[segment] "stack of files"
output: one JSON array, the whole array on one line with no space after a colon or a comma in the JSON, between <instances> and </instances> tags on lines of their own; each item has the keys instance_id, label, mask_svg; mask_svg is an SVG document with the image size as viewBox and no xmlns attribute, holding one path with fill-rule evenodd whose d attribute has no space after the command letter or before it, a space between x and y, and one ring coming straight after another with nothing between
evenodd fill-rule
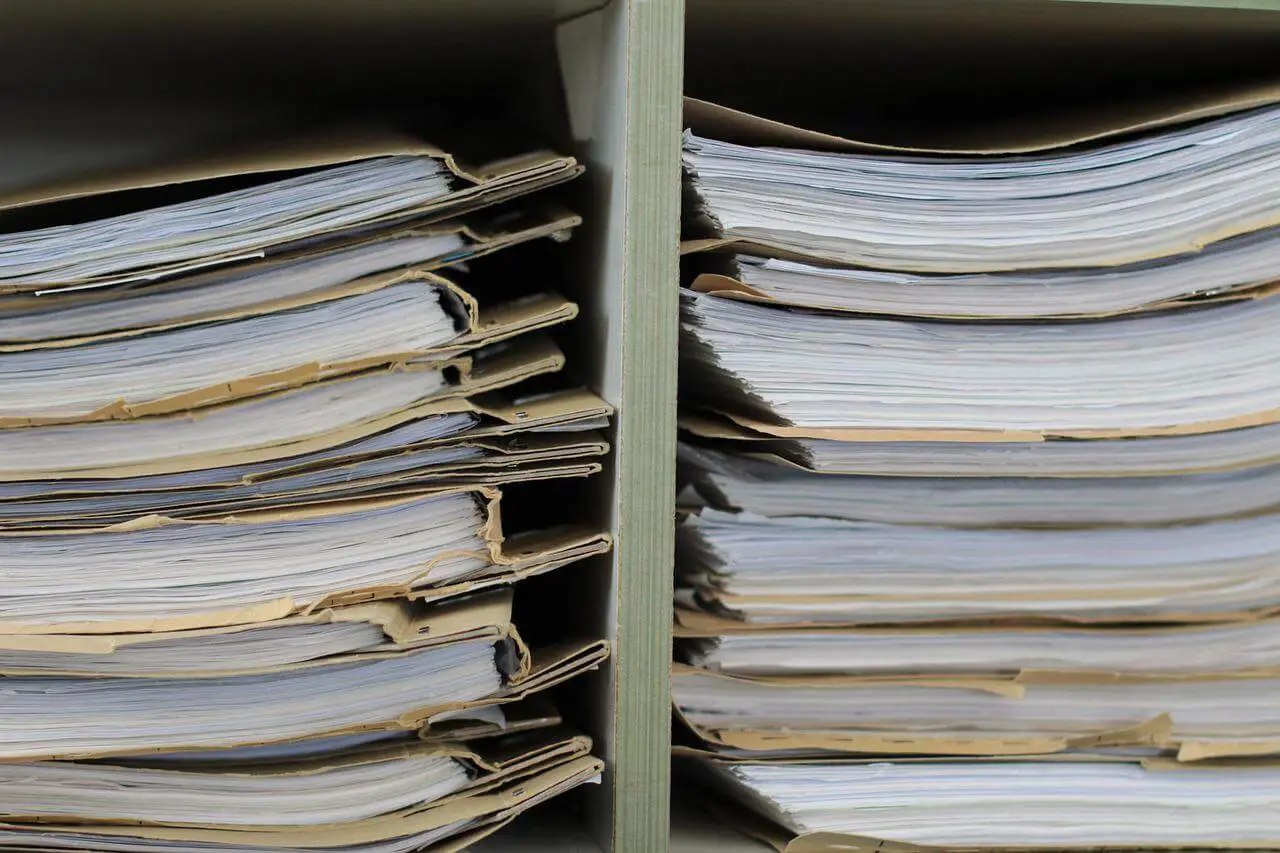
<instances>
[{"instance_id":1,"label":"stack of files","mask_svg":"<svg viewBox=\"0 0 1280 853\"><path fill-rule=\"evenodd\" d=\"M370 131L349 131L144 170L22 190L0 198L0 717L0 847L37 850L458 850L501 827L524 810L600 775L588 738L566 729L544 692L602 663L610 650L600 638L567 636L529 648L511 621L516 582L610 550L610 537L566 508L543 528L506 531L501 512L504 486L590 476L601 469L611 408L591 392L556 380L565 360L549 331L575 318L578 307L546 285L503 280L483 257L536 240L568 240L580 217L521 197L579 174L573 158L537 152L473 168L422 142Z\"/></svg>"},{"instance_id":2,"label":"stack of files","mask_svg":"<svg viewBox=\"0 0 1280 853\"><path fill-rule=\"evenodd\" d=\"M200 753L88 762L33 761L0 765L6 821L0 831L6 849L146 851L324 849L395 851L462 849L506 824L533 805L599 772L599 762L589 757L590 739L562 726L469 741L430 743L410 736L359 743L334 741L303 752L250 755L213 760Z\"/></svg>"},{"instance_id":3,"label":"stack of files","mask_svg":"<svg viewBox=\"0 0 1280 853\"><path fill-rule=\"evenodd\" d=\"M1180 769L1154 759L1143 762L1101 754L1082 754L1064 762L1045 755L1036 761L984 760L852 760L829 762L801 759L758 762L716 758L697 761L690 770L708 784L729 790L750 803L754 812L727 811L721 803L712 807L733 825L787 853L873 853L941 853L945 851L1032 850L1274 850L1279 828L1276 805L1280 768L1251 765Z\"/></svg>"},{"instance_id":4,"label":"stack of files","mask_svg":"<svg viewBox=\"0 0 1280 853\"><path fill-rule=\"evenodd\" d=\"M341 846L361 850L454 849L492 831L526 808L599 774L600 762L588 756L590 741L554 728L559 716L529 699L602 660L602 643L567 643L530 652L510 622L510 589L423 607L392 600L332 608L309 615L215 629L107 635L9 636L5 641L6 724L0 738L0 796L5 844L39 849L182 849L185 843L216 849L286 850Z\"/></svg>"},{"instance_id":5,"label":"stack of files","mask_svg":"<svg viewBox=\"0 0 1280 853\"><path fill-rule=\"evenodd\" d=\"M1254 847L1280 847L1280 452L1276 271L1280 245L1280 88L1259 87L1151 109L1104 127L942 150L894 149L785 125L704 102L687 101L685 288L682 292L680 502L673 700L689 740L679 750L690 775L735 821L786 850Z\"/></svg>"}]
</instances>

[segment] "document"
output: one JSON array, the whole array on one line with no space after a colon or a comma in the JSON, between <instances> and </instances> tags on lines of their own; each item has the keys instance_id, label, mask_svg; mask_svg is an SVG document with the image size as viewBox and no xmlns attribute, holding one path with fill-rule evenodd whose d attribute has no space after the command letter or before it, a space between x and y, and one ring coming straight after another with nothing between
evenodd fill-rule
<instances>
[{"instance_id":1,"label":"document","mask_svg":"<svg viewBox=\"0 0 1280 853\"><path fill-rule=\"evenodd\" d=\"M512 620L520 581L610 550L612 538L561 500L530 527L502 523L503 487L582 477L602 471L612 406L557 377L566 357L544 330L573 321L579 309L538 275L518 280L490 255L570 238L581 217L522 197L580 174L574 158L536 151L474 167L422 141L374 130L336 130L303 139L244 142L236 152L191 152L168 163L16 187L0 195L9 228L0 237L0 690L0 847L25 850L264 851L335 849L373 853L462 850L549 798L600 778L590 739L564 728L546 691L601 665L611 650L602 638L545 635L531 649Z\"/></svg>"},{"instance_id":2,"label":"document","mask_svg":"<svg viewBox=\"0 0 1280 853\"><path fill-rule=\"evenodd\" d=\"M1276 422L1274 377L1268 367L1280 344L1271 333L1280 311L1280 301L1267 299L1171 314L1159 313L1109 322L1048 325L1037 323L952 323L800 313L685 291L682 302L688 384L702 388L706 407L745 417L747 425L780 436L839 437L877 430L915 439L933 433L951 435L1106 437L1200 433Z\"/></svg>"},{"instance_id":3,"label":"document","mask_svg":"<svg viewBox=\"0 0 1280 853\"><path fill-rule=\"evenodd\" d=\"M1275 548L1280 547L1280 528L1271 514L1152 529L1133 527L1066 529L983 528L975 529L873 523L809 517L771 518L708 509L686 519L676 534L679 571L701 600L752 621L795 620L848 623L1043 617L1105 621L1176 618L1221 618L1280 606L1280 575L1276 570Z\"/></svg>"},{"instance_id":4,"label":"document","mask_svg":"<svg viewBox=\"0 0 1280 853\"><path fill-rule=\"evenodd\" d=\"M855 140L694 99L686 100L673 696L678 767L711 810L782 852L1270 848L1280 844L1280 718L1273 709L1280 694L1280 516L1275 499L1280 457L1276 261L1280 253L1280 89L1265 81L1210 93L1165 93L1139 109L1098 104L1076 122L1047 119L1004 146L985 145L983 125L931 143L927 115L908 139Z\"/></svg>"},{"instance_id":5,"label":"document","mask_svg":"<svg viewBox=\"0 0 1280 853\"><path fill-rule=\"evenodd\" d=\"M486 431L500 433L526 421L536 427L580 417L566 406L585 406L580 416L600 416L609 409L599 398L570 389L550 400L526 404L524 393L476 395L502 390L533 376L555 373L564 365L563 354L549 340L537 338L486 349L455 365L406 365L400 371L370 370L202 409L198 418L187 412L133 419L105 420L27 429L0 429L0 482L113 478L197 471L285 459L342 448L356 441L375 440L385 449L387 438L374 438L404 426L401 439L460 429L477 417ZM532 407L545 414L545 423L529 414Z\"/></svg>"},{"instance_id":6,"label":"document","mask_svg":"<svg viewBox=\"0 0 1280 853\"><path fill-rule=\"evenodd\" d=\"M1280 722L1272 701L1280 682L1271 676L1170 678L1080 674L1056 678L1045 672L1023 678L920 676L910 678L814 676L783 678L724 675L678 665L673 674L673 694L681 708L681 717L701 737L721 749L742 751L753 756L796 754L1008 756L1058 754L1103 746L1153 756L1166 751L1185 761L1236 757L1272 761L1280 751Z\"/></svg>"},{"instance_id":7,"label":"document","mask_svg":"<svg viewBox=\"0 0 1280 853\"><path fill-rule=\"evenodd\" d=\"M749 763L714 765L713 773L768 816L797 834L833 833L939 849L965 847L996 849L1118 847L1182 847L1251 846L1280 832L1276 815L1277 769L1262 768L1161 771L1126 762L1077 760L1036 762L949 762Z\"/></svg>"},{"instance_id":8,"label":"document","mask_svg":"<svg viewBox=\"0 0 1280 853\"><path fill-rule=\"evenodd\" d=\"M749 430L728 420L695 413L681 415L681 426L691 436L726 441L742 455L760 457L787 466L824 473L904 476L1068 478L1079 477L1147 477L1265 467L1280 459L1280 425L1267 425L1200 434L1128 437L1120 440L1077 441L1048 438L1044 440L972 436L973 440L938 441L884 440L781 439Z\"/></svg>"},{"instance_id":9,"label":"document","mask_svg":"<svg viewBox=\"0 0 1280 853\"><path fill-rule=\"evenodd\" d=\"M989 475L982 477L813 474L779 462L736 455L684 443L679 450L694 485L709 505L770 517L827 517L857 521L961 527L1099 527L1176 524L1264 512L1277 508L1280 466L1266 465L1222 472L1160 476L1074 476L1067 478Z\"/></svg>"},{"instance_id":10,"label":"document","mask_svg":"<svg viewBox=\"0 0 1280 853\"><path fill-rule=\"evenodd\" d=\"M233 319L304 306L366 292L396 283L406 270L424 272L448 267L541 237L566 237L581 219L569 213L538 213L524 216L453 220L411 229L385 232L333 248L295 252L292 256L214 270L205 273L117 287L70 292L65 290L0 300L0 351L65 346L110 338L125 337L202 322Z\"/></svg>"},{"instance_id":11,"label":"document","mask_svg":"<svg viewBox=\"0 0 1280 853\"><path fill-rule=\"evenodd\" d=\"M8 232L0 242L0 292L24 293L160 279L217 265L258 260L283 249L355 237L381 227L464 213L577 176L582 170L573 159L537 151L467 171L453 157L427 143L372 126L335 129L308 137L268 139L238 149L197 152L133 169L50 182L0 195L0 209L27 210L52 202L62 202L65 220L32 230ZM94 212L118 208L124 211L104 218L75 216L75 201L92 198ZM167 202L138 209L139 199L161 187Z\"/></svg>"},{"instance_id":12,"label":"document","mask_svg":"<svg viewBox=\"0 0 1280 853\"><path fill-rule=\"evenodd\" d=\"M0 768L0 779L8 781L0 806L6 814L22 817L16 822L73 818L89 823L118 821L181 826L299 827L362 821L414 807L427 807L455 795L485 790L515 771L527 773L582 757L590 749L590 739L562 727L499 738L497 742L431 744L400 739L255 765L226 765L168 760L139 759L98 762L39 762L9 763Z\"/></svg>"},{"instance_id":13,"label":"document","mask_svg":"<svg viewBox=\"0 0 1280 853\"><path fill-rule=\"evenodd\" d=\"M1280 224L1274 201L1280 136L1280 106L1270 105L1194 125L1078 151L1043 152L1031 157L987 157L895 156L746 146L687 132L684 144L684 166L706 214L726 239L829 263L930 273L963 273L1114 266L1194 252L1213 242Z\"/></svg>"},{"instance_id":14,"label":"document","mask_svg":"<svg viewBox=\"0 0 1280 853\"><path fill-rule=\"evenodd\" d=\"M874 315L974 319L1090 318L1197 305L1217 301L1266 297L1276 286L1275 264L1280 252L1280 232L1273 228L1213 244L1199 252L1119 266L1088 267L1077 270L1024 270L970 273L921 273L852 267L831 267L782 258L737 254L725 265L726 273L704 273L692 283L695 290L747 301Z\"/></svg>"}]
</instances>

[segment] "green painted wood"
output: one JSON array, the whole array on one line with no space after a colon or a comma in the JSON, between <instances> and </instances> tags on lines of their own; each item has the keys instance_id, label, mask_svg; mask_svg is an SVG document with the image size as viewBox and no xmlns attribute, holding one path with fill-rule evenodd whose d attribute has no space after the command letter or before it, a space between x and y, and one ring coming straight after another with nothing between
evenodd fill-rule
<instances>
[{"instance_id":1,"label":"green painted wood","mask_svg":"<svg viewBox=\"0 0 1280 853\"><path fill-rule=\"evenodd\" d=\"M627 83L625 157L626 177L622 363L623 400L618 415L619 516L617 548L619 561L617 691L614 840L617 853L658 853L668 848L671 623L673 583L676 382L678 314L679 151L680 147L684 0L627 0Z\"/></svg>"}]
</instances>

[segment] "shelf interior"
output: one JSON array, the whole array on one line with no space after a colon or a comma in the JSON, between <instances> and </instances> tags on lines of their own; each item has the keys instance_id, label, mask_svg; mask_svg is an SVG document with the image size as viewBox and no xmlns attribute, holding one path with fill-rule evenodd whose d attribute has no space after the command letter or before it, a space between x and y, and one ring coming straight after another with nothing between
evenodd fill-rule
<instances>
[{"instance_id":1,"label":"shelf interior","mask_svg":"<svg viewBox=\"0 0 1280 853\"><path fill-rule=\"evenodd\" d=\"M1240 81L1280 80L1280 15L1262 11L1165 5L1043 0L801 0L783 5L761 0L687 0L686 94L793 123L865 140L924 146L976 126L1009 127L1101 108L1113 109L1171 91L1233 85Z\"/></svg>"}]
</instances>

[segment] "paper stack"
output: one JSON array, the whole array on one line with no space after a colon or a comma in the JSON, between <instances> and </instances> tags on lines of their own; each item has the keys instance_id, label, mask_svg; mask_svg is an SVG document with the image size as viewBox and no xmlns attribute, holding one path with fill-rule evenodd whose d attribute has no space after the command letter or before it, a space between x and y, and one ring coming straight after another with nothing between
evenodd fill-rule
<instances>
[{"instance_id":1,"label":"paper stack","mask_svg":"<svg viewBox=\"0 0 1280 853\"><path fill-rule=\"evenodd\" d=\"M461 850L535 804L599 776L589 739L566 728L541 692L603 661L605 641L570 637L531 650L512 623L513 582L609 550L610 538L567 510L557 526L505 534L500 512L504 484L591 475L599 470L610 407L592 393L553 381L565 358L543 330L574 318L577 307L545 284L486 277L484 255L542 238L566 239L580 219L551 208L491 206L571 178L581 171L571 158L538 152L472 169L418 141L364 131L301 140L149 170L21 190L0 200L0 833L5 850L268 851L335 848L369 852ZM533 390L519 382L548 376Z\"/></svg>"},{"instance_id":2,"label":"paper stack","mask_svg":"<svg viewBox=\"0 0 1280 853\"><path fill-rule=\"evenodd\" d=\"M679 531L674 704L697 744L678 750L714 798L755 812L734 820L789 850L1280 846L1280 434L1280 301L1280 89L1222 93L1023 143L924 151L851 141L700 102L686 102L686 288L682 293L682 520Z\"/></svg>"}]
</instances>

